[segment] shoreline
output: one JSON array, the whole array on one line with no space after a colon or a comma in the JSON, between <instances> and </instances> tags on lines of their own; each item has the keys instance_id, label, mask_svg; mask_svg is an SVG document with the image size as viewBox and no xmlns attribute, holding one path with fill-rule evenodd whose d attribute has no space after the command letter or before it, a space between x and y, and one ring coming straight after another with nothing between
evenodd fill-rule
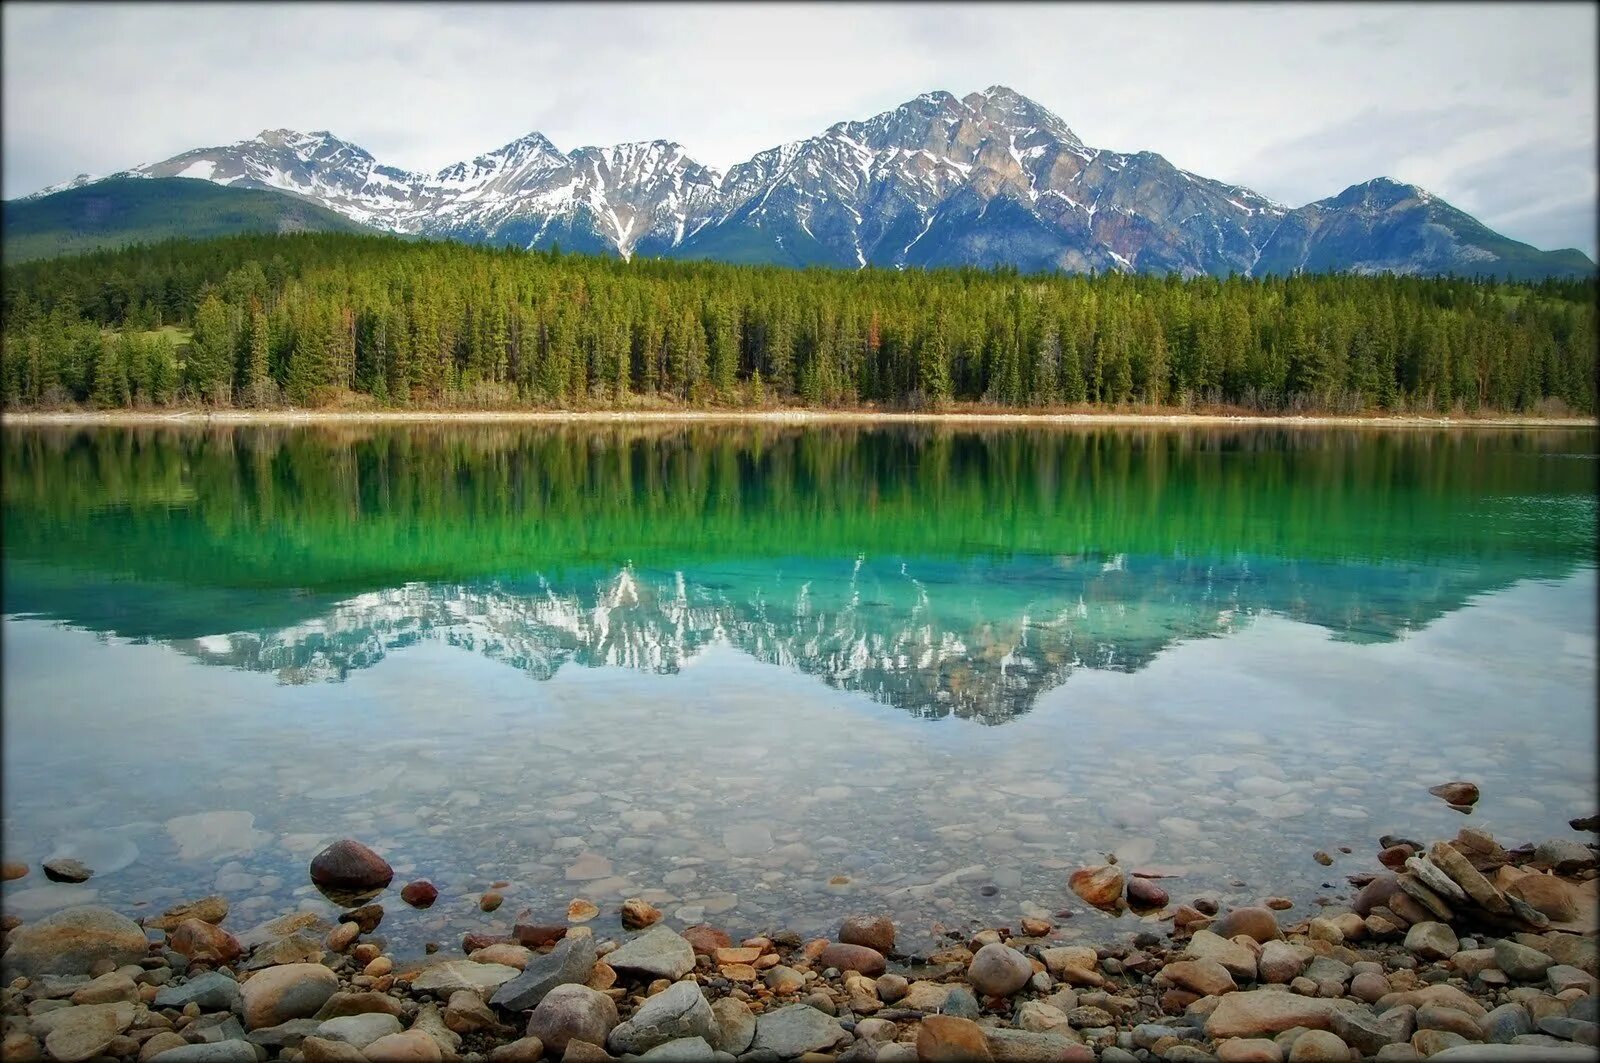
<instances>
[{"instance_id":1,"label":"shoreline","mask_svg":"<svg viewBox=\"0 0 1600 1063\"><path fill-rule=\"evenodd\" d=\"M168 411L143 410L71 411L0 411L0 427L162 425L185 426L237 425L398 424L562 424L683 423L807 425L812 424L933 424L1008 427L1183 426L1407 428L1515 428L1600 429L1600 418L1507 415L1456 418L1413 415L1292 415L1203 413L1075 413L971 411L917 412L874 410L822 410L799 408L748 410L438 410L209 410L192 408Z\"/></svg>"},{"instance_id":2,"label":"shoreline","mask_svg":"<svg viewBox=\"0 0 1600 1063\"><path fill-rule=\"evenodd\" d=\"M943 946L924 956L896 949L896 925L884 915L844 912L833 936L809 939L780 928L737 942L709 923L673 929L658 909L636 898L621 902L622 933L586 925L600 909L575 899L564 922L517 922L511 933L475 932L419 961L385 951L382 906L429 908L441 892L425 880L402 884L385 858L351 838L331 844L310 862L310 879L345 911L335 925L306 910L251 928L227 927L228 899L214 894L135 919L98 905L67 908L27 922L5 918L4 1059L193 1060L328 1063L672 1060L678 1063L941 1063L969 1059L986 1063L1280 1063L1284 1060L1593 1059L1596 1038L1597 816L1569 821L1579 835L1507 847L1473 827L1432 845L1386 835L1372 867L1346 874L1348 902L1300 908L1286 897L1220 912L1214 901L1170 895L1158 877L1105 864L1076 870L1061 887L1086 906L1142 916L1133 932L1095 946L1060 941L1052 919L942 934ZM1434 788L1469 811L1477 787L1457 781ZM491 887L477 906L490 913L501 903ZM31 867L7 863L6 879L28 876Z\"/></svg>"}]
</instances>

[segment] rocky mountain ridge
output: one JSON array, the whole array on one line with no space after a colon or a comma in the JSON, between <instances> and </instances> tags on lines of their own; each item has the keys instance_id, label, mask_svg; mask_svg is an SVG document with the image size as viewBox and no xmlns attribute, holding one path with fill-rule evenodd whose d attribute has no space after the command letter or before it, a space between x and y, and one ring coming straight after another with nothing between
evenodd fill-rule
<instances>
[{"instance_id":1,"label":"rocky mountain ridge","mask_svg":"<svg viewBox=\"0 0 1600 1063\"><path fill-rule=\"evenodd\" d=\"M1025 271L1132 271L1217 276L1282 274L1296 270L1537 276L1590 274L1594 264L1577 251L1543 252L1499 235L1420 188L1380 178L1294 210L1244 188L1183 171L1152 151L1126 154L1087 147L1058 115L1005 86L960 97L933 91L863 121L839 122L816 136L768 149L722 173L697 162L678 144L660 140L561 151L537 131L481 156L426 175L383 165L363 149L326 131L267 130L237 144L197 149L112 176L196 178L231 187L271 189L302 197L366 225L393 232L535 248L560 247L592 253L848 267L1014 266ZM87 174L38 196L94 182Z\"/></svg>"}]
</instances>

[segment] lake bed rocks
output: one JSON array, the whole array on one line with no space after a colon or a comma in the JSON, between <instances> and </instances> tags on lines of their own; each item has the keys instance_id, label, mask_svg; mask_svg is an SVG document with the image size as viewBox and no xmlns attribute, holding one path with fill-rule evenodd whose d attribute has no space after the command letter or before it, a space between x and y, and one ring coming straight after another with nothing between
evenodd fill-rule
<instances>
[{"instance_id":1,"label":"lake bed rocks","mask_svg":"<svg viewBox=\"0 0 1600 1063\"><path fill-rule=\"evenodd\" d=\"M393 869L379 854L359 841L347 838L332 843L314 856L309 867L311 881L321 890L335 894L357 896L374 894L388 886L393 877Z\"/></svg>"},{"instance_id":2,"label":"lake bed rocks","mask_svg":"<svg viewBox=\"0 0 1600 1063\"><path fill-rule=\"evenodd\" d=\"M836 941L774 928L739 940L711 922L684 926L664 892L620 884L602 895L608 911L582 925L477 911L477 890L493 876L444 878L454 903L480 921L459 944L419 960L389 952L380 903L328 913L356 932L340 951L321 947L333 927L319 909L258 922L272 910L218 895L168 905L141 926L114 912L87 922L122 933L123 951L80 953L64 970L21 974L6 952L11 984L0 991L6 1059L207 1060L379 1063L392 1059L487 1063L564 1059L782 1063L913 1063L925 1059L987 1059L998 1063L1378 1060L1430 1058L1473 1049L1584 1050L1596 1039L1596 939L1580 932L1595 919L1596 871L1561 846L1503 848L1479 830L1446 842L1412 846L1399 875L1377 862L1348 868L1352 890L1320 900L1297 920L1269 907L1227 906L1228 895L1196 893L1142 912L1129 890L1121 940L1092 943L1064 917L940 931L935 947L894 954L900 928L886 916L852 916L836 924ZM633 899L662 913L646 930L629 931L619 907ZM8 922L9 946L27 945L53 917ZM1407 878L1449 910L1444 919L1404 887ZM1519 891L1570 917L1556 920L1512 892ZM775 827L772 854L793 843ZM295 942L313 947L317 960L299 959ZM403 909L393 917L425 918L425 909Z\"/></svg>"}]
</instances>

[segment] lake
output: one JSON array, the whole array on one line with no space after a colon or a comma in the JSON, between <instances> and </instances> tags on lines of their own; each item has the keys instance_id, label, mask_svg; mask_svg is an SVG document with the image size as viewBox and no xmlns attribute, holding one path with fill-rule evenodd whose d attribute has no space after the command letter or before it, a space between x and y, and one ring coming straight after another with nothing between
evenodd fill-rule
<instances>
[{"instance_id":1,"label":"lake","mask_svg":"<svg viewBox=\"0 0 1600 1063\"><path fill-rule=\"evenodd\" d=\"M573 897L598 903L597 933L615 932L617 902L638 895L662 908L674 929L705 920L734 932L828 932L850 911L892 913L904 948L932 948L938 932L1071 911L1059 937L1094 942L1142 925L1091 911L1066 888L1069 871L1106 858L1159 875L1176 902L1209 893L1226 906L1283 894L1303 913L1350 892L1345 875L1373 868L1378 836L1445 837L1470 823L1512 842L1568 835L1567 818L1591 813L1596 785L1596 432L1589 430L1190 428L1003 429L726 426L341 426L4 430L4 849L11 860L77 856L96 871L89 883L6 882L4 908L25 918L91 899L134 913L221 891L236 930L297 909L336 911L308 882L307 860L329 840L350 835L376 847L397 868L380 933L400 956L528 920L561 923ZM1425 792L1454 777L1478 782L1484 796L1468 819ZM440 886L435 907L413 912L396 895L415 876ZM499 881L505 906L484 914L478 896Z\"/></svg>"}]
</instances>

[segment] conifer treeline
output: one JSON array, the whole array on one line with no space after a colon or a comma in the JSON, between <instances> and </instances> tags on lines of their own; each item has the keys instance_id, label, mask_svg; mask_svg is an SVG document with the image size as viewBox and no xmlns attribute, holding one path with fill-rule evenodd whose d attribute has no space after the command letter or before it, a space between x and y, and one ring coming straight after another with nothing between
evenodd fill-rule
<instances>
[{"instance_id":1,"label":"conifer treeline","mask_svg":"<svg viewBox=\"0 0 1600 1063\"><path fill-rule=\"evenodd\" d=\"M1266 410L1595 410L1596 282L1501 284L1465 280L1318 275L1254 280L1136 276L1022 276L1013 271L842 271L606 259L368 236L301 234L168 243L7 267L3 286L4 344L0 383L7 405L320 405L355 391L386 405L601 407L670 402L701 406L788 404L928 408L954 401L1025 407L1227 404Z\"/></svg>"}]
</instances>

